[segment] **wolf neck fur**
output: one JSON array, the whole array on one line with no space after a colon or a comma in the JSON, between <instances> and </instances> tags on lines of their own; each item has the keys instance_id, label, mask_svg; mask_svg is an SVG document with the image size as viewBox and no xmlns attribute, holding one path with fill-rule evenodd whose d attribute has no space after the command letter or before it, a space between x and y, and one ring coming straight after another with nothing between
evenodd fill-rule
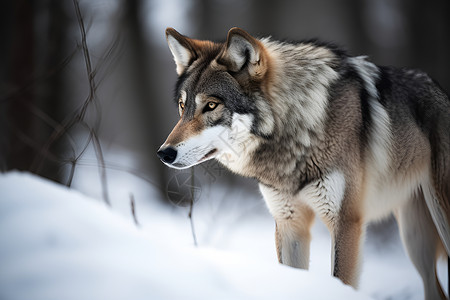
<instances>
[{"instance_id":1,"label":"wolf neck fur","mask_svg":"<svg viewBox=\"0 0 450 300\"><path fill-rule=\"evenodd\" d=\"M262 139L260 144L251 155L250 165L245 167L251 176L257 178L260 182L278 185L282 188L293 189L292 183L282 182L284 178L298 181L303 177L307 181L308 169L313 168L316 163L312 157L324 135L324 124L327 113L326 109L328 101L328 88L339 76L334 67L338 65L339 58L328 49L308 44L293 45L270 41L269 39L260 40L265 46L270 59L271 71L265 97L269 103L274 125L272 134L266 139ZM270 162L277 165L270 165L266 162Z\"/></svg>"},{"instance_id":2,"label":"wolf neck fur","mask_svg":"<svg viewBox=\"0 0 450 300\"><path fill-rule=\"evenodd\" d=\"M278 128L285 130L286 126L295 130L302 129L306 136L299 135L299 139L305 138L306 140L301 142L306 146L309 146L307 130L311 130L314 128L322 127L323 120L326 115L325 111L328 100L328 89L331 83L335 81L339 76L336 70L332 68L337 65L338 59L334 53L327 49L308 44L301 44L297 45L289 44L285 44L264 39L263 42L270 57L272 69L270 87L267 88L268 94L266 96L269 100L273 108L273 112ZM301 115L299 124L290 124L292 120L289 115Z\"/></svg>"}]
</instances>

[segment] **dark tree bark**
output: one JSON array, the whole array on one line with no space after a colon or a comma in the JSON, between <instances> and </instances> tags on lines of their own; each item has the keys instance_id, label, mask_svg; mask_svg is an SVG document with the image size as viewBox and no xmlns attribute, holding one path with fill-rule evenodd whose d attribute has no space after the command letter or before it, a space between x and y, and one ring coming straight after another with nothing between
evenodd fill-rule
<instances>
[{"instance_id":1,"label":"dark tree bark","mask_svg":"<svg viewBox=\"0 0 450 300\"><path fill-rule=\"evenodd\" d=\"M35 100L32 89L28 85L34 72L34 60L33 51L35 47L33 35L33 27L35 3L32 1L21 0L10 2L9 8L3 9L1 13L3 22L2 30L6 29L11 31L9 37L9 42L3 43L2 56L5 68L2 74L5 79L5 83L1 90L0 110L4 116L1 124L2 128L5 132L1 145L1 161L0 166L6 170L11 169L28 170L33 158L34 150L26 141L33 130L33 116L27 108L28 105L34 104ZM8 6L4 4L1 6Z\"/></svg>"},{"instance_id":2,"label":"dark tree bark","mask_svg":"<svg viewBox=\"0 0 450 300\"><path fill-rule=\"evenodd\" d=\"M0 125L3 132L0 151L0 167L4 170L14 169L31 171L59 182L60 176L59 168L61 163L57 158L61 156L62 148L56 144L49 152L42 156L43 160L38 169L32 169L35 158L38 157L44 143L54 129L55 125L62 119L62 108L64 104L60 97L63 86L62 69L61 63L65 57L64 49L66 36L68 28L68 18L64 14L63 5L67 2L54 0L45 2L38 2L26 0L11 2L8 8L2 10L3 30L9 32L3 32L6 39L10 41L2 51L1 57L5 59L5 68L1 74L6 84L0 89L0 110L4 117Z\"/></svg>"},{"instance_id":3,"label":"dark tree bark","mask_svg":"<svg viewBox=\"0 0 450 300\"><path fill-rule=\"evenodd\" d=\"M155 183L161 192L164 193L166 185L166 168L163 164L159 162L156 156L156 152L163 141L164 132L159 132L159 125L162 121L155 102L161 100L158 91L158 87L154 84L158 81L156 73L152 78L148 66L156 66L155 69L158 70L158 59L152 56L152 52L145 41L143 16L141 15L143 7L143 0L131 0L123 2L125 9L124 21L126 44L129 62L129 71L132 78L132 87L136 101L130 104L135 106L136 115L139 121L141 134L142 138L138 145L149 155L141 161L141 167L144 172L150 174L154 179Z\"/></svg>"},{"instance_id":4,"label":"dark tree bark","mask_svg":"<svg viewBox=\"0 0 450 300\"><path fill-rule=\"evenodd\" d=\"M42 58L44 62L42 69L43 74L57 70L43 83L42 92L38 94L38 107L42 109L50 119L57 123L61 123L65 113L64 108L66 104L64 100L65 82L65 69L62 63L70 54L66 50L69 25L68 17L65 12L64 5L68 2L57 0L50 0L48 6L43 9L49 9L49 15L48 26L44 27L48 34L48 43L40 43ZM63 173L59 172L63 162L53 159L55 158L64 157L67 145L64 138L55 143L50 149L51 157L44 157L44 161L40 170L38 170L38 174L61 183ZM45 123L45 120L38 120L40 125L39 130L36 134L40 142L44 143L55 129L52 125ZM44 36L46 34L40 33Z\"/></svg>"}]
</instances>

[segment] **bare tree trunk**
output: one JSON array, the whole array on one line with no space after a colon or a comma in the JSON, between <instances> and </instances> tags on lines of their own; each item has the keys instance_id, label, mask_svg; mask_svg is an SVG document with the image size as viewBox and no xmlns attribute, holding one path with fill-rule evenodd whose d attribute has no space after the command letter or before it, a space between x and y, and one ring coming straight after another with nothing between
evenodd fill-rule
<instances>
[{"instance_id":1,"label":"bare tree trunk","mask_svg":"<svg viewBox=\"0 0 450 300\"><path fill-rule=\"evenodd\" d=\"M9 135L7 113L7 103L5 99L12 87L10 87L9 76L12 51L12 47L7 47L13 44L14 35L12 31L14 21L13 10L18 2L6 1L2 1L0 4L0 34L3 42L0 46L0 84L0 96L0 172L7 170L7 162Z\"/></svg>"},{"instance_id":2,"label":"bare tree trunk","mask_svg":"<svg viewBox=\"0 0 450 300\"><path fill-rule=\"evenodd\" d=\"M34 72L34 59L33 52L34 48L33 27L35 3L33 1L19 0L10 5L11 10L2 10L2 18L9 19L9 26L2 28L7 28L12 31L10 38L11 43L5 43L4 46L12 45L6 49L6 56L1 55L6 61L4 74L6 83L2 90L0 106L5 116L2 123L3 130L6 127L5 138L1 145L1 163L2 169L11 169L28 170L33 158L34 150L27 142L33 130L33 116L27 108L30 104L34 104L35 100L32 88L26 88ZM14 17L3 16L5 14L10 14Z\"/></svg>"},{"instance_id":3,"label":"bare tree trunk","mask_svg":"<svg viewBox=\"0 0 450 300\"><path fill-rule=\"evenodd\" d=\"M130 0L123 2L125 7L125 16L124 20L126 31L125 35L127 48L129 52L128 58L130 61L129 67L131 72L133 89L137 101L133 103L136 107L136 114L139 120L141 135L140 145L148 155L141 163L141 168L155 178L155 182L161 192L164 193L166 184L166 169L163 164L158 161L156 157L156 152L162 141L161 134L158 130L162 121L159 115L155 102L159 100L158 89L155 85L157 75L150 76L148 67L159 63L152 57L152 53L146 43L144 33L144 24L141 14L143 7L143 0Z\"/></svg>"},{"instance_id":4,"label":"bare tree trunk","mask_svg":"<svg viewBox=\"0 0 450 300\"><path fill-rule=\"evenodd\" d=\"M0 168L4 170L14 169L31 171L34 159L38 156L42 146L56 125L62 118L61 107L65 106L60 96L63 87L63 81L61 75L61 63L64 59L64 42L68 28L67 19L64 15L63 6L65 2L56 0L41 2L20 0L2 10L4 23L2 28L12 31L10 35L5 34L5 38L11 41L6 43L8 48L2 49L1 57L6 60L5 67L1 75L6 83L0 90L0 111L4 116L0 125L3 132L0 149ZM62 148L56 144L44 157L44 161L40 170L35 170L36 173L59 182L60 174L59 170L61 163L57 158L61 156ZM38 20L37 15L41 16Z\"/></svg>"},{"instance_id":5,"label":"bare tree trunk","mask_svg":"<svg viewBox=\"0 0 450 300\"><path fill-rule=\"evenodd\" d=\"M64 108L66 105L63 95L65 89L64 84L64 68L60 65L69 54L65 51L66 45L66 37L68 36L69 20L65 13L64 6L67 1L54 0L50 0L48 6L43 8L49 11L48 27L45 27L48 33L48 43L40 43L42 56L40 59L45 60L41 71L46 74L50 70L58 69L58 72L52 74L42 85L42 92L38 94L38 106L43 109L49 118L57 123L61 123L64 115ZM38 174L56 181L61 182L62 176L60 169L63 162L46 157L42 168ZM44 124L43 120L40 120L39 132L35 133L39 140L45 142L52 133L54 128L48 124ZM63 157L65 151L64 140L56 143L50 150L53 157ZM46 36L42 31L41 36Z\"/></svg>"}]
</instances>

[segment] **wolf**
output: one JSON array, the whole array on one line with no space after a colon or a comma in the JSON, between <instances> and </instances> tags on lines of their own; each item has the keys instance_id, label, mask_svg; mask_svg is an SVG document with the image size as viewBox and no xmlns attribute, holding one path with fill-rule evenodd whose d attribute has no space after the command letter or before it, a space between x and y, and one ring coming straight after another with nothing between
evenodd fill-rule
<instances>
[{"instance_id":1,"label":"wolf","mask_svg":"<svg viewBox=\"0 0 450 300\"><path fill-rule=\"evenodd\" d=\"M240 28L232 28L223 43L188 38L172 28L167 28L166 38L175 62L178 76L175 92L180 118L157 154L164 164L173 168L184 169L214 158L233 172L256 179L266 204L276 223L275 234L277 256L280 263L298 268L308 269L310 257L310 229L316 215L327 225L332 238L332 275L356 288L360 271L362 246L367 224L393 214L397 220L402 241L409 256L423 280L426 299L446 298L436 275L436 261L439 255L450 255L450 101L443 89L424 72L412 69L377 66L365 57L352 57L336 46L314 40L293 43L276 41L271 38L256 38Z\"/></svg>"}]
</instances>

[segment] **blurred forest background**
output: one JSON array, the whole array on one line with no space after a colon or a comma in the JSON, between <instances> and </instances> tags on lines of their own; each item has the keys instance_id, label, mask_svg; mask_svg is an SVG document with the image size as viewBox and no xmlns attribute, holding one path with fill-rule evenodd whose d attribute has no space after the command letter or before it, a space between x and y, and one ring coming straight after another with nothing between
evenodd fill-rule
<instances>
[{"instance_id":1,"label":"blurred forest background","mask_svg":"<svg viewBox=\"0 0 450 300\"><path fill-rule=\"evenodd\" d=\"M297 40L315 38L331 41L343 46L353 55L367 55L377 64L420 68L437 80L446 91L450 91L450 0L413 1L407 0L305 0L301 1L235 0L33 0L1 1L0 8L0 32L3 41L0 48L0 171L15 169L27 170L80 190L103 186L98 195L109 203L111 198L109 177L130 176L140 178L143 189L154 189L166 202L169 184L175 173L163 165L156 156L156 152L178 119L177 109L171 100L176 79L175 66L166 43L164 31L166 27L173 27L185 35L201 39L224 40L229 29L238 26L257 36L272 36L277 39ZM259 198L255 183L230 174L213 163L195 167L200 187L213 184L228 188L250 190ZM83 180L79 176L89 176L88 185L75 184Z\"/></svg>"}]
</instances>

